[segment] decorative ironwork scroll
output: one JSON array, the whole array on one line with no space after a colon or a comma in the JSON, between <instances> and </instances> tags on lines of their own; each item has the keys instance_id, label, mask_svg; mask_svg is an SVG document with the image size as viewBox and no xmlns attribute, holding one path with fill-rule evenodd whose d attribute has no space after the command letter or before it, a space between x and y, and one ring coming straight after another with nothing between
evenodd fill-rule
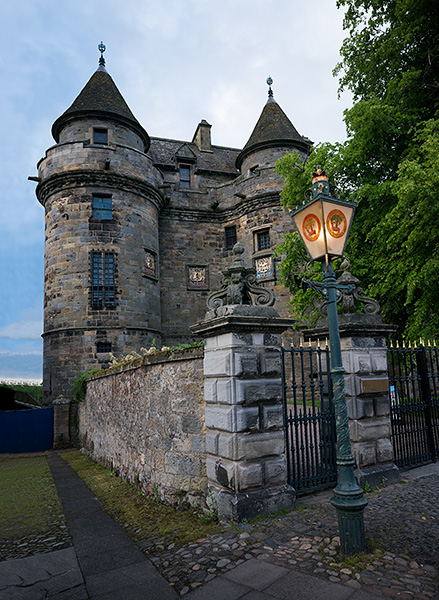
<instances>
[{"instance_id":1,"label":"decorative ironwork scroll","mask_svg":"<svg viewBox=\"0 0 439 600\"><path fill-rule=\"evenodd\" d=\"M245 267L242 255L245 251L244 247L239 242L233 247L234 259L231 265L222 272L224 276L220 290L210 294L207 300L207 305L210 311L226 305L254 305L271 306L275 303L275 298L272 291L261 286L258 281L256 275L256 269Z\"/></svg>"}]
</instances>

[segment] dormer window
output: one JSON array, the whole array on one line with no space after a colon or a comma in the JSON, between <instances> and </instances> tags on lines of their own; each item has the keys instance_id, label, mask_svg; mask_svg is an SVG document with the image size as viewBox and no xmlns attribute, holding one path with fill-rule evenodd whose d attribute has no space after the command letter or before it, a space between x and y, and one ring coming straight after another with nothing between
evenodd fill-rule
<instances>
[{"instance_id":1,"label":"dormer window","mask_svg":"<svg viewBox=\"0 0 439 600\"><path fill-rule=\"evenodd\" d=\"M191 170L190 165L184 164L180 164L179 167L180 187L183 188L190 188L191 186Z\"/></svg>"},{"instance_id":2,"label":"dormer window","mask_svg":"<svg viewBox=\"0 0 439 600\"><path fill-rule=\"evenodd\" d=\"M94 128L93 131L93 143L96 144L108 144L108 129L100 128Z\"/></svg>"}]
</instances>

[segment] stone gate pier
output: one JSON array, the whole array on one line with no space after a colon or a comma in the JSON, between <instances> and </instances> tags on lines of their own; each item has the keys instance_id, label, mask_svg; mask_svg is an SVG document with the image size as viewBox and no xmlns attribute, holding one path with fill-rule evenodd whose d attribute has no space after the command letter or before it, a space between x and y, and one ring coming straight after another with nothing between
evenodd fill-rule
<instances>
[{"instance_id":1,"label":"stone gate pier","mask_svg":"<svg viewBox=\"0 0 439 600\"><path fill-rule=\"evenodd\" d=\"M230 520L250 519L293 508L295 500L295 491L287 482L281 367L281 333L293 325L294 320L281 318L272 306L274 300L272 292L256 284L254 269L245 269L241 256L243 249L238 243L234 248L235 260L224 272L225 279L222 290L211 295L208 300L208 311L204 320L191 329L205 338L204 383L208 496L216 507L220 518Z\"/></svg>"}]
</instances>

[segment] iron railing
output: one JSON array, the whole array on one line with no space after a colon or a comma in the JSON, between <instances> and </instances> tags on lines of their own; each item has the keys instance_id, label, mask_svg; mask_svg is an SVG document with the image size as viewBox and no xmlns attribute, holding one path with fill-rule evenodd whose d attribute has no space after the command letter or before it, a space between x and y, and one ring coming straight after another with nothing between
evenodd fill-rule
<instances>
[{"instance_id":1,"label":"iron railing","mask_svg":"<svg viewBox=\"0 0 439 600\"><path fill-rule=\"evenodd\" d=\"M439 348L421 345L417 347L391 347L388 352L392 437L396 465L403 469L407 469L431 462L435 462L439 456Z\"/></svg>"},{"instance_id":2,"label":"iron railing","mask_svg":"<svg viewBox=\"0 0 439 600\"><path fill-rule=\"evenodd\" d=\"M329 347L301 347L282 350L284 412L287 453L288 480L298 494L331 486L337 481L335 419L331 388Z\"/></svg>"}]
</instances>

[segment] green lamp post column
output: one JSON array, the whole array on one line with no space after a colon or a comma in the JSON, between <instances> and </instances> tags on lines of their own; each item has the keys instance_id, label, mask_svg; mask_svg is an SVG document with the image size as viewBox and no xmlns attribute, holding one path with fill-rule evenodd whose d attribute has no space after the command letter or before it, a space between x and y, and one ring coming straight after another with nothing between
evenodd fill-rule
<instances>
[{"instance_id":1,"label":"green lamp post column","mask_svg":"<svg viewBox=\"0 0 439 600\"><path fill-rule=\"evenodd\" d=\"M337 482L331 502L336 509L338 518L341 550L343 554L350 555L363 551L366 547L363 513L367 503L354 475L355 463L351 448L345 390L337 307L337 292L346 286L337 285L335 274L332 268L332 261L343 255L355 208L353 203L343 201L331 196L327 174L319 168L313 175L311 200L291 213L294 224L306 247L308 253L312 260L321 260L323 265L323 283L307 282L313 287L321 292L326 298L331 360L331 375L336 423L337 443L337 465L338 475Z\"/></svg>"}]
</instances>

